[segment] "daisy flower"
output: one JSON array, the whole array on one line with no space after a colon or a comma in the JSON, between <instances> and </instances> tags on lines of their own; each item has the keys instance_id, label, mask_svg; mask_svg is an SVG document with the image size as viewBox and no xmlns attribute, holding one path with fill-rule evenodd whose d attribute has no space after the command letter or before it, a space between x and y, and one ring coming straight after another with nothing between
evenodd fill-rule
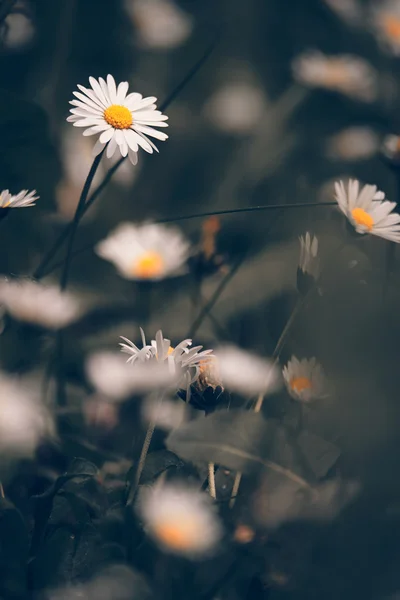
<instances>
[{"instance_id":1,"label":"daisy flower","mask_svg":"<svg viewBox=\"0 0 400 600\"><path fill-rule=\"evenodd\" d=\"M234 346L226 346L220 348L216 353L219 376L224 386L230 390L246 396L254 396L275 391L279 384L279 376L277 371L271 362L256 355L240 349Z\"/></svg>"},{"instance_id":2,"label":"daisy flower","mask_svg":"<svg viewBox=\"0 0 400 600\"><path fill-rule=\"evenodd\" d=\"M212 360L212 350L207 350L201 351L202 346L198 346L191 348L192 340L188 339L182 341L176 347L172 347L169 339L164 338L161 329L156 334L156 339L151 341L151 344L147 344L144 331L140 329L142 340L142 349L138 348L133 342L126 338L121 336L125 343L120 343L122 352L130 355L127 362L133 364L138 362L155 361L166 363L171 374L176 375L179 377L178 386L184 380L187 386L197 380L200 374L200 366L208 360Z\"/></svg>"},{"instance_id":3,"label":"daisy flower","mask_svg":"<svg viewBox=\"0 0 400 600\"><path fill-rule=\"evenodd\" d=\"M356 99L367 102L371 102L375 100L377 95L377 75L374 69L364 60L358 57L350 55L343 55L327 56L318 51L310 51L295 58L292 65L294 76L299 82L307 86L324 88L343 93Z\"/></svg>"},{"instance_id":4,"label":"daisy flower","mask_svg":"<svg viewBox=\"0 0 400 600\"><path fill-rule=\"evenodd\" d=\"M127 94L129 86L128 82L121 82L117 87L113 77L109 74L106 81L102 78L97 79L89 77L91 89L78 85L79 92L72 92L76 98L70 102L73 106L67 121L72 122L74 126L86 128L82 135L87 136L101 134L93 150L93 155L97 155L107 146L106 154L108 158L113 156L117 148L123 157L128 156L134 166L137 162L137 154L139 146L150 154L158 150L148 136L164 141L169 137L153 127L168 127L165 121L169 118L156 109L155 97L144 98L138 92Z\"/></svg>"},{"instance_id":5,"label":"daisy flower","mask_svg":"<svg viewBox=\"0 0 400 600\"><path fill-rule=\"evenodd\" d=\"M329 158L334 160L353 161L365 160L372 157L377 151L379 146L379 138L376 132L370 127L348 127L330 138L327 143L326 152Z\"/></svg>"},{"instance_id":6,"label":"daisy flower","mask_svg":"<svg viewBox=\"0 0 400 600\"><path fill-rule=\"evenodd\" d=\"M343 180L335 183L335 195L340 209L346 216L355 228L358 233L362 234L369 233L397 243L400 243L400 215L392 212L397 203L385 201L385 194L377 189L376 185L364 185L360 192L360 185L359 181L350 179L346 190Z\"/></svg>"},{"instance_id":7,"label":"daisy flower","mask_svg":"<svg viewBox=\"0 0 400 600\"><path fill-rule=\"evenodd\" d=\"M326 395L326 390L325 381L322 368L317 362L315 358L299 360L294 355L283 369L282 373L288 391L292 398L301 402L308 403L323 397Z\"/></svg>"},{"instance_id":8,"label":"daisy flower","mask_svg":"<svg viewBox=\"0 0 400 600\"><path fill-rule=\"evenodd\" d=\"M309 232L306 232L305 236L300 236L300 253L299 264L297 274L297 286L300 293L304 294L308 292L318 278L320 273L320 261L318 255L318 240L316 236L312 237Z\"/></svg>"},{"instance_id":9,"label":"daisy flower","mask_svg":"<svg viewBox=\"0 0 400 600\"><path fill-rule=\"evenodd\" d=\"M168 552L190 558L201 558L209 556L216 548L222 537L223 533L222 526L208 496L193 488L181 485L162 483L146 489L142 489L136 507L138 514L143 521L145 529L158 545Z\"/></svg>"},{"instance_id":10,"label":"daisy flower","mask_svg":"<svg viewBox=\"0 0 400 600\"><path fill-rule=\"evenodd\" d=\"M0 303L13 318L36 325L51 329L56 329L64 327L79 318L82 313L82 305L76 297L68 293L60 291L58 287L54 286L46 286L30 280L9 280L3 279L0 283Z\"/></svg>"},{"instance_id":11,"label":"daisy flower","mask_svg":"<svg viewBox=\"0 0 400 600\"><path fill-rule=\"evenodd\" d=\"M382 151L385 157L390 161L397 165L400 161L400 136L395 135L391 134L386 136L383 141L382 147Z\"/></svg>"},{"instance_id":12,"label":"daisy flower","mask_svg":"<svg viewBox=\"0 0 400 600\"><path fill-rule=\"evenodd\" d=\"M179 229L150 223L139 225L131 223L124 223L120 225L95 247L96 253L102 258L114 264L121 276L130 280L159 280L181 274L185 271L185 266L189 256L190 245Z\"/></svg>"},{"instance_id":13,"label":"daisy flower","mask_svg":"<svg viewBox=\"0 0 400 600\"><path fill-rule=\"evenodd\" d=\"M25 190L20 191L18 194L14 195L11 194L8 189L0 192L0 208L18 208L23 207L34 206L36 201L40 197L35 195L36 194L36 190L29 192Z\"/></svg>"},{"instance_id":14,"label":"daisy flower","mask_svg":"<svg viewBox=\"0 0 400 600\"><path fill-rule=\"evenodd\" d=\"M374 4L372 10L372 23L377 35L383 46L387 48L391 52L396 55L400 55L400 6L398 0L381 0Z\"/></svg>"},{"instance_id":15,"label":"daisy flower","mask_svg":"<svg viewBox=\"0 0 400 600\"><path fill-rule=\"evenodd\" d=\"M184 43L191 34L193 27L193 20L187 13L183 12L179 6L171 0L126 0L127 9L131 16L139 36L140 45L147 48L161 49L174 48L178 47Z\"/></svg>"}]
</instances>

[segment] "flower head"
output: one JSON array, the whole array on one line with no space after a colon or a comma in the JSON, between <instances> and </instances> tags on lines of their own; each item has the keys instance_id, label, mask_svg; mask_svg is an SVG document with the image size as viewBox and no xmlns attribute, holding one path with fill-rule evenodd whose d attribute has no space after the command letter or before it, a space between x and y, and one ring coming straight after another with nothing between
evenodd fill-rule
<instances>
[{"instance_id":1,"label":"flower head","mask_svg":"<svg viewBox=\"0 0 400 600\"><path fill-rule=\"evenodd\" d=\"M392 134L386 136L383 141L382 148L382 152L384 156L390 162L388 163L397 167L400 163L400 136Z\"/></svg>"},{"instance_id":2,"label":"flower head","mask_svg":"<svg viewBox=\"0 0 400 600\"><path fill-rule=\"evenodd\" d=\"M36 190L29 192L25 190L20 191L17 195L12 195L8 190L4 190L0 192L0 208L18 208L23 207L34 206L36 201L40 197L35 195L36 194Z\"/></svg>"},{"instance_id":3,"label":"flower head","mask_svg":"<svg viewBox=\"0 0 400 600\"><path fill-rule=\"evenodd\" d=\"M124 223L119 226L104 240L97 244L95 250L99 256L113 263L122 276L131 280L158 280L180 274L185 271L185 264L188 258L190 245L178 228L148 223L141 225L136 225L132 223Z\"/></svg>"},{"instance_id":4,"label":"flower head","mask_svg":"<svg viewBox=\"0 0 400 600\"><path fill-rule=\"evenodd\" d=\"M315 358L299 360L293 356L283 370L283 377L285 381L287 389L291 397L304 403L308 403L323 397L326 395L326 389L324 377L321 366L317 362Z\"/></svg>"},{"instance_id":5,"label":"flower head","mask_svg":"<svg viewBox=\"0 0 400 600\"><path fill-rule=\"evenodd\" d=\"M162 141L166 140L168 136L153 127L168 127L165 121L169 118L156 109L155 97L144 98L138 93L127 93L129 86L128 82L121 82L117 87L113 77L109 74L106 81L102 78L96 79L92 77L89 78L91 89L78 85L80 92L74 92L75 99L70 102L75 107L70 110L72 114L66 119L77 127L86 127L83 135L92 135L101 134L93 150L94 155L98 155L107 145L106 153L109 158L113 156L117 148L123 157L128 156L133 165L137 163L137 154L139 147L150 153L157 149L153 142L147 137L150 136Z\"/></svg>"},{"instance_id":6,"label":"flower head","mask_svg":"<svg viewBox=\"0 0 400 600\"><path fill-rule=\"evenodd\" d=\"M359 100L367 102L371 102L376 99L377 91L377 76L375 70L365 61L359 57L348 55L327 56L318 51L310 51L297 57L293 63L293 70L295 78L301 83L313 87L319 87L328 89L342 93Z\"/></svg>"},{"instance_id":7,"label":"flower head","mask_svg":"<svg viewBox=\"0 0 400 600\"><path fill-rule=\"evenodd\" d=\"M163 49L177 47L183 44L190 35L193 28L192 19L187 13L183 12L179 6L172 0L126 0L127 8L131 15L139 35L139 40L142 46L149 48Z\"/></svg>"},{"instance_id":8,"label":"flower head","mask_svg":"<svg viewBox=\"0 0 400 600\"><path fill-rule=\"evenodd\" d=\"M78 318L82 312L82 308L81 304L76 297L66 292L61 292L56 286L46 286L31 280L9 280L3 279L0 283L0 305L3 305L8 313L13 317L18 320L51 329L58 329L66 326Z\"/></svg>"},{"instance_id":9,"label":"flower head","mask_svg":"<svg viewBox=\"0 0 400 600\"><path fill-rule=\"evenodd\" d=\"M127 362L133 364L138 362L155 361L167 364L171 374L178 376L178 385L184 381L187 387L199 378L200 372L200 365L208 360L212 360L212 350L207 350L201 351L202 346L190 348L192 344L192 340L188 339L181 341L176 347L172 347L169 339L164 338L161 329L156 333L156 339L151 341L151 344L147 344L144 332L140 328L143 346L140 350L133 342L126 338L121 336L125 343L120 343L122 352L130 355Z\"/></svg>"},{"instance_id":10,"label":"flower head","mask_svg":"<svg viewBox=\"0 0 400 600\"><path fill-rule=\"evenodd\" d=\"M335 184L336 199L340 209L346 216L359 234L369 233L398 243L400 242L400 215L392 212L397 203L385 201L385 194L377 189L376 185L364 185L360 192L360 185L359 181L349 179L347 191L343 181L337 182Z\"/></svg>"},{"instance_id":11,"label":"flower head","mask_svg":"<svg viewBox=\"0 0 400 600\"><path fill-rule=\"evenodd\" d=\"M207 556L214 551L222 536L222 526L210 501L208 496L196 489L175 484L163 484L142 490L137 506L137 510L150 536L166 551L191 558L199 558Z\"/></svg>"},{"instance_id":12,"label":"flower head","mask_svg":"<svg viewBox=\"0 0 400 600\"><path fill-rule=\"evenodd\" d=\"M272 392L277 389L279 382L279 376L277 371L271 362L251 353L232 346L226 346L220 348L216 353L219 375L223 384L227 389L245 396L253 396Z\"/></svg>"},{"instance_id":13,"label":"flower head","mask_svg":"<svg viewBox=\"0 0 400 600\"><path fill-rule=\"evenodd\" d=\"M396 55L400 55L400 6L398 0L380 0L380 2L375 3L373 7L372 16L373 27L375 30L378 38L381 42L383 47L387 48L391 52Z\"/></svg>"},{"instance_id":14,"label":"flower head","mask_svg":"<svg viewBox=\"0 0 400 600\"><path fill-rule=\"evenodd\" d=\"M313 286L318 278L320 273L320 261L318 255L318 240L316 236L312 237L308 231L306 235L299 238L300 244L300 255L297 276L297 283L300 293L307 293L312 285Z\"/></svg>"},{"instance_id":15,"label":"flower head","mask_svg":"<svg viewBox=\"0 0 400 600\"><path fill-rule=\"evenodd\" d=\"M379 147L379 138L376 132L372 129L368 127L355 127L346 128L333 136L329 139L326 150L328 157L334 160L349 161L354 161L365 160L373 156L377 151Z\"/></svg>"}]
</instances>

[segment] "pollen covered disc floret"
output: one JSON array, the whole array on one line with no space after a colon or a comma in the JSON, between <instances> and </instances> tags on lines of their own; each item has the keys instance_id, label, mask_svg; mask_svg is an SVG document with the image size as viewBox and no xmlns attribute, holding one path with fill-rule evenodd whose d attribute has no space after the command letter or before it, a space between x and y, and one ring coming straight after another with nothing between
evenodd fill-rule
<instances>
[{"instance_id":1,"label":"pollen covered disc floret","mask_svg":"<svg viewBox=\"0 0 400 600\"><path fill-rule=\"evenodd\" d=\"M122 223L106 238L96 245L95 251L100 257L113 263L122 277L131 280L159 280L184 273L189 255L190 244L178 228L149 223L142 224Z\"/></svg>"},{"instance_id":2,"label":"pollen covered disc floret","mask_svg":"<svg viewBox=\"0 0 400 600\"><path fill-rule=\"evenodd\" d=\"M22 190L18 194L12 195L8 190L4 190L0 192L0 208L18 208L23 207L34 206L36 201L40 197L36 195L36 190L29 192L26 190Z\"/></svg>"},{"instance_id":3,"label":"pollen covered disc floret","mask_svg":"<svg viewBox=\"0 0 400 600\"><path fill-rule=\"evenodd\" d=\"M282 373L288 391L292 398L299 401L307 403L326 396L326 386L322 368L317 362L315 358L299 360L294 355L283 369Z\"/></svg>"},{"instance_id":4,"label":"pollen covered disc floret","mask_svg":"<svg viewBox=\"0 0 400 600\"><path fill-rule=\"evenodd\" d=\"M342 180L335 183L335 196L340 209L346 216L359 234L369 233L397 243L400 243L400 215L392 212L396 208L396 203L385 200L385 194L377 189L376 185L364 185L360 190L360 184L358 180L349 180L347 190Z\"/></svg>"},{"instance_id":5,"label":"pollen covered disc floret","mask_svg":"<svg viewBox=\"0 0 400 600\"><path fill-rule=\"evenodd\" d=\"M155 97L144 98L140 93L128 93L129 82L122 82L117 86L113 77L109 74L106 79L89 77L91 88L78 85L79 92L74 92L75 99L70 102L73 106L71 113L67 120L76 126L86 128L82 134L86 136L99 134L99 138L93 149L93 154L97 155L107 146L106 154L110 159L118 148L123 157L128 156L133 165L137 163L137 154L139 147L149 153L159 150L149 138L155 138L164 142L169 136L155 128L167 127L167 117L157 110Z\"/></svg>"},{"instance_id":6,"label":"pollen covered disc floret","mask_svg":"<svg viewBox=\"0 0 400 600\"><path fill-rule=\"evenodd\" d=\"M214 508L211 503L208 496L191 487L187 487L182 484L158 484L151 488L141 490L136 509L144 524L145 528L156 543L168 552L192 558L205 558L214 552L222 537L222 526Z\"/></svg>"}]
</instances>

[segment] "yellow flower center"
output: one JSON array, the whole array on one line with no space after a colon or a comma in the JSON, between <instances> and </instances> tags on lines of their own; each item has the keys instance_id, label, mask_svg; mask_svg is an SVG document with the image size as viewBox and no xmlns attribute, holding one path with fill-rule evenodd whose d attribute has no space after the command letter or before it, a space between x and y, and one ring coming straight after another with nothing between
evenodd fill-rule
<instances>
[{"instance_id":1,"label":"yellow flower center","mask_svg":"<svg viewBox=\"0 0 400 600\"><path fill-rule=\"evenodd\" d=\"M148 251L141 256L135 263L133 269L133 274L137 277L143 279L153 279L161 276L164 271L164 261L162 257L158 252L152 251Z\"/></svg>"},{"instance_id":2,"label":"yellow flower center","mask_svg":"<svg viewBox=\"0 0 400 600\"><path fill-rule=\"evenodd\" d=\"M312 388L312 384L310 380L306 377L296 377L298 378L293 378L290 382L290 386L292 390L299 393L303 391L303 390L310 389Z\"/></svg>"},{"instance_id":3,"label":"yellow flower center","mask_svg":"<svg viewBox=\"0 0 400 600\"><path fill-rule=\"evenodd\" d=\"M388 37L395 41L400 41L400 19L393 15L385 15L382 20L382 27Z\"/></svg>"},{"instance_id":4,"label":"yellow flower center","mask_svg":"<svg viewBox=\"0 0 400 600\"><path fill-rule=\"evenodd\" d=\"M128 129L132 126L133 122L133 118L132 113L127 107L120 105L114 104L105 109L104 114L104 118L108 124L117 129Z\"/></svg>"},{"instance_id":5,"label":"yellow flower center","mask_svg":"<svg viewBox=\"0 0 400 600\"><path fill-rule=\"evenodd\" d=\"M155 534L158 540L168 547L175 550L190 550L196 542L196 538L201 534L197 530L195 523L184 520L177 523L163 523L158 525L155 529Z\"/></svg>"},{"instance_id":6,"label":"yellow flower center","mask_svg":"<svg viewBox=\"0 0 400 600\"><path fill-rule=\"evenodd\" d=\"M374 221L370 214L369 214L361 208L356 208L351 211L351 213L353 218L357 225L360 225L365 227L370 231L371 231L374 224Z\"/></svg>"}]
</instances>

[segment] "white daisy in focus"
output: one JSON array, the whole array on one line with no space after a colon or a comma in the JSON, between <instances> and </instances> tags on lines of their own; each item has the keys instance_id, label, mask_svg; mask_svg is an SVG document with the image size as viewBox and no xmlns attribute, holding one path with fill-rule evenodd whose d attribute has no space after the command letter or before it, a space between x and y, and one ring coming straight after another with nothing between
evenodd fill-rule
<instances>
[{"instance_id":1,"label":"white daisy in focus","mask_svg":"<svg viewBox=\"0 0 400 600\"><path fill-rule=\"evenodd\" d=\"M147 361L141 363L140 368L132 369L120 353L103 351L105 352L97 352L89 356L86 362L86 371L89 380L97 391L111 399L118 400L122 400L134 394L141 394L156 389L164 388L173 384L174 380L166 364L165 365L156 361Z\"/></svg>"},{"instance_id":2,"label":"white daisy in focus","mask_svg":"<svg viewBox=\"0 0 400 600\"><path fill-rule=\"evenodd\" d=\"M299 264L297 274L297 286L300 293L305 294L308 292L315 283L319 277L320 271L320 262L318 254L318 239L315 235L311 237L310 233L306 232L305 236L300 236L300 251Z\"/></svg>"},{"instance_id":3,"label":"white daisy in focus","mask_svg":"<svg viewBox=\"0 0 400 600\"><path fill-rule=\"evenodd\" d=\"M279 372L271 362L256 355L240 349L234 346L226 346L220 348L216 353L218 372L222 383L227 389L245 396L255 396L261 394L272 393L278 389L280 381Z\"/></svg>"},{"instance_id":4,"label":"white daisy in focus","mask_svg":"<svg viewBox=\"0 0 400 600\"><path fill-rule=\"evenodd\" d=\"M315 358L299 360L294 355L283 369L282 373L288 391L292 398L301 402L308 403L326 396L326 386L322 368L317 362Z\"/></svg>"},{"instance_id":5,"label":"white daisy in focus","mask_svg":"<svg viewBox=\"0 0 400 600\"><path fill-rule=\"evenodd\" d=\"M372 157L378 151L379 145L379 137L375 131L368 127L349 127L332 136L328 141L326 150L328 157L334 160L352 161L365 160Z\"/></svg>"},{"instance_id":6,"label":"white daisy in focus","mask_svg":"<svg viewBox=\"0 0 400 600\"><path fill-rule=\"evenodd\" d=\"M192 340L188 339L182 341L176 347L172 347L170 339L164 338L161 329L156 334L156 339L151 341L151 344L147 345L144 331L140 329L142 340L142 348L138 348L133 342L126 338L121 336L125 343L120 343L122 352L130 355L127 362L132 364L150 361L155 361L163 363L167 365L171 375L176 376L178 382L177 386L184 385L187 387L199 378L201 367L207 361L213 359L212 350L207 350L201 351L203 346L198 346L191 348Z\"/></svg>"},{"instance_id":7,"label":"white daisy in focus","mask_svg":"<svg viewBox=\"0 0 400 600\"><path fill-rule=\"evenodd\" d=\"M126 7L136 27L139 37L139 42L143 47L157 49L177 48L187 40L191 33L193 28L193 20L188 14L181 10L179 6L174 2L170 0L125 0Z\"/></svg>"},{"instance_id":8,"label":"white daisy in focus","mask_svg":"<svg viewBox=\"0 0 400 600\"><path fill-rule=\"evenodd\" d=\"M204 558L213 553L221 540L223 533L222 525L208 496L194 488L181 485L164 483L156 485L154 487L141 490L136 507L138 514L143 521L145 529L158 545L168 552L190 558Z\"/></svg>"},{"instance_id":9,"label":"white daisy in focus","mask_svg":"<svg viewBox=\"0 0 400 600\"><path fill-rule=\"evenodd\" d=\"M360 5L357 0L325 0L325 2L337 15L339 17L344 21L351 25L363 25L363 13Z\"/></svg>"},{"instance_id":10,"label":"white daisy in focus","mask_svg":"<svg viewBox=\"0 0 400 600\"><path fill-rule=\"evenodd\" d=\"M53 433L53 424L49 414L43 405L39 403L29 390L13 379L4 374L0 374L0 449L1 461L8 461L12 459L28 458L32 457L38 444L44 437Z\"/></svg>"},{"instance_id":11,"label":"white daisy in focus","mask_svg":"<svg viewBox=\"0 0 400 600\"><path fill-rule=\"evenodd\" d=\"M69 102L75 107L69 111L73 114L66 119L77 127L85 127L83 134L87 136L101 134L93 149L93 156L98 155L107 145L106 154L108 158L113 156L118 147L119 151L123 157L128 156L134 166L137 162L137 152L140 147L150 154L158 150L148 136L164 141L168 138L166 134L157 130L153 127L168 127L165 121L169 118L156 109L155 97L144 98L138 93L127 94L129 86L128 82L121 82L117 87L113 76L107 75L107 82L102 78L97 79L89 77L91 89L78 85L80 92L72 92L77 99Z\"/></svg>"},{"instance_id":12,"label":"white daisy in focus","mask_svg":"<svg viewBox=\"0 0 400 600\"><path fill-rule=\"evenodd\" d=\"M122 223L106 238L96 245L95 250L100 257L113 263L122 277L131 280L159 280L184 273L189 255L190 245L178 228L149 223L140 225L136 225L132 223Z\"/></svg>"},{"instance_id":13,"label":"white daisy in focus","mask_svg":"<svg viewBox=\"0 0 400 600\"><path fill-rule=\"evenodd\" d=\"M398 0L380 0L372 5L372 26L376 33L378 38L381 42L383 47L387 49L395 55L400 55L400 5Z\"/></svg>"},{"instance_id":14,"label":"white daisy in focus","mask_svg":"<svg viewBox=\"0 0 400 600\"><path fill-rule=\"evenodd\" d=\"M361 58L350 55L343 55L327 56L318 51L309 51L295 58L292 64L293 73L296 80L307 86L324 88L339 92L361 101L372 102L377 98L377 74L370 64Z\"/></svg>"},{"instance_id":15,"label":"white daisy in focus","mask_svg":"<svg viewBox=\"0 0 400 600\"><path fill-rule=\"evenodd\" d=\"M335 182L335 196L340 209L352 224L358 233L363 234L369 233L397 243L400 243L400 215L392 212L397 203L385 200L385 194L377 189L376 185L364 185L360 191L360 185L359 181L350 179L346 190L343 181Z\"/></svg>"},{"instance_id":16,"label":"white daisy in focus","mask_svg":"<svg viewBox=\"0 0 400 600\"><path fill-rule=\"evenodd\" d=\"M58 287L43 285L32 280L12 280L2 279L0 283L0 303L13 318L50 329L56 329L63 328L79 318L83 311L82 303L70 293L60 291Z\"/></svg>"},{"instance_id":17,"label":"white daisy in focus","mask_svg":"<svg viewBox=\"0 0 400 600\"><path fill-rule=\"evenodd\" d=\"M36 190L29 192L27 190L23 190L17 194L13 196L8 190L4 190L0 192L0 208L19 208L23 207L34 206L36 201L40 197L35 195L36 194Z\"/></svg>"}]
</instances>

